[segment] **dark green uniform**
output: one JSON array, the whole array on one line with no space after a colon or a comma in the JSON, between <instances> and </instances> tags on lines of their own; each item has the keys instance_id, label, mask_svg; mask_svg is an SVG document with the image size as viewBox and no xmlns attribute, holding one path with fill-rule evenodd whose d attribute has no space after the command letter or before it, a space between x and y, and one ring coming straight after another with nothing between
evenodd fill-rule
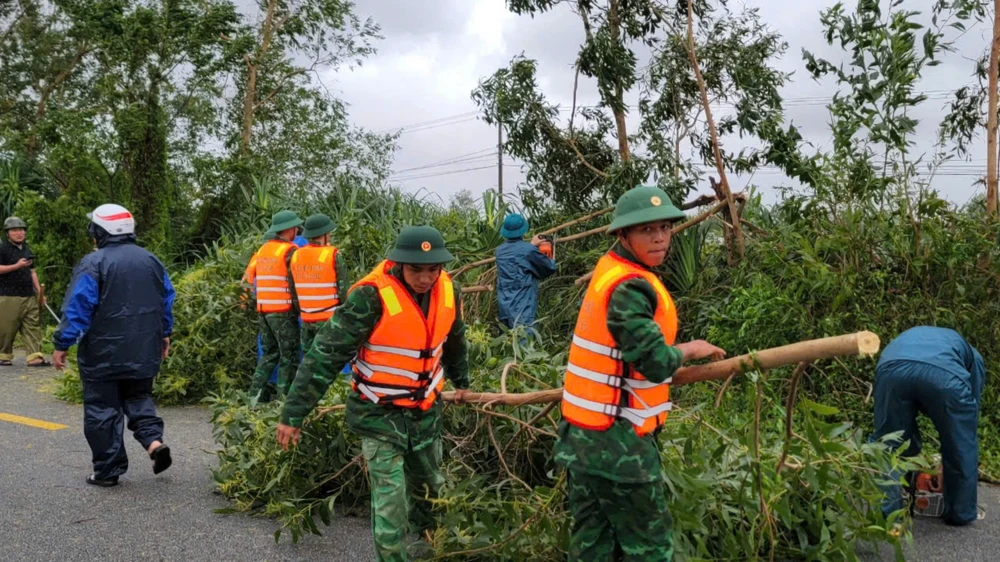
<instances>
[{"instance_id":1,"label":"dark green uniform","mask_svg":"<svg viewBox=\"0 0 1000 562\"><path fill-rule=\"evenodd\" d=\"M265 387L276 366L278 367L278 391L281 396L287 394L300 362L300 331L296 295L289 271L288 280L293 303L291 311L276 313L260 313L258 321L263 353L259 360L249 391L251 396L259 394ZM292 248L286 255L286 268L290 263L296 248Z\"/></svg>"},{"instance_id":2,"label":"dark green uniform","mask_svg":"<svg viewBox=\"0 0 1000 562\"><path fill-rule=\"evenodd\" d=\"M659 448L655 433L640 437L630 422L618 419L607 431L586 430L562 421L555 450L555 460L568 469L568 492L573 521L569 559L585 561L625 560L648 561L671 560L673 551L672 522L667 506ZM672 376L681 365L683 354L679 349L665 344L661 327L653 320L658 298L654 288L644 279L631 279L621 283L612 293L609 303L607 327L622 353L623 361L633 365L651 381L659 383ZM645 267L618 243L612 250L620 256Z\"/></svg>"},{"instance_id":3,"label":"dark green uniform","mask_svg":"<svg viewBox=\"0 0 1000 562\"><path fill-rule=\"evenodd\" d=\"M302 352L305 353L310 349L314 340L320 329L326 322L302 322L300 327ZM350 273L348 269L344 264L340 254L338 251L335 261L335 268L339 295L346 295L352 284L350 278Z\"/></svg>"},{"instance_id":4,"label":"dark green uniform","mask_svg":"<svg viewBox=\"0 0 1000 562\"><path fill-rule=\"evenodd\" d=\"M442 405L440 399L428 411L371 403L353 392L347 402L347 423L362 439L362 450L367 462L372 492L372 519L375 545L379 561L406 561L405 538L408 532L418 532L434 527L427 498L435 498L444 482L439 467L441 456ZM338 376L343 365L352 359L371 334L382 315L382 306L375 287L361 286L349 293L345 302L330 321L322 325L296 376L282 414L282 423L298 428ZM442 361L446 375L458 390L469 386L465 324L458 314L443 348ZM426 315L431 294L419 295L410 290L411 294ZM455 299L461 311L461 290L455 285ZM402 281L402 275L397 265L391 273Z\"/></svg>"}]
</instances>

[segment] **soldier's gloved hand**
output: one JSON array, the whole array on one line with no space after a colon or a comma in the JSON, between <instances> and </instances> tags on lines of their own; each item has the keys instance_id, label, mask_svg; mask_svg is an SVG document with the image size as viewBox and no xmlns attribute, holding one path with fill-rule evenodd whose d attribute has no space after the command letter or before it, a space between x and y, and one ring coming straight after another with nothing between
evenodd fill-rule
<instances>
[{"instance_id":1,"label":"soldier's gloved hand","mask_svg":"<svg viewBox=\"0 0 1000 562\"><path fill-rule=\"evenodd\" d=\"M290 443L294 447L299 443L301 436L301 430L302 429L279 423L276 435L277 441L284 451L288 451Z\"/></svg>"}]
</instances>

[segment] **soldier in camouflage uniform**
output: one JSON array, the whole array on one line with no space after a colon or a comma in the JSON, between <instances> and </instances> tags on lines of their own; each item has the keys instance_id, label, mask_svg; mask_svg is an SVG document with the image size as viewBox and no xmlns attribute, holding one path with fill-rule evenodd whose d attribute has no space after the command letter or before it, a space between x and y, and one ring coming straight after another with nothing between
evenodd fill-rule
<instances>
[{"instance_id":1,"label":"soldier in camouflage uniform","mask_svg":"<svg viewBox=\"0 0 1000 562\"><path fill-rule=\"evenodd\" d=\"M372 517L374 540L378 561L399 562L407 560L407 551L418 550L422 544L411 535L432 529L434 525L429 499L437 496L444 480L439 467L441 461L442 404L438 399L428 409L401 407L385 402L375 403L358 392L352 392L347 401L347 424L361 438L372 490ZM285 449L299 441L303 422L337 377L343 364L353 358L370 339L383 317L383 302L377 289L363 281L353 288L332 319L321 327L297 374L283 411L277 433L277 441ZM452 260L440 234L431 227L409 227L401 232L389 257L390 275L400 281L426 318L431 304L431 290L441 273L441 264ZM442 348L440 362L447 377L457 390L457 401L469 384L466 327L461 317L461 290L453 285L453 302L458 310ZM360 378L355 370L355 389ZM418 278L413 270L424 270Z\"/></svg>"},{"instance_id":2,"label":"soldier in camouflage uniform","mask_svg":"<svg viewBox=\"0 0 1000 562\"><path fill-rule=\"evenodd\" d=\"M568 560L593 561L628 560L643 561L670 561L673 555L672 520L668 510L656 430L641 436L633 422L620 416L609 416L610 427L602 430L587 429L566 421L561 422L555 453L556 462L568 469L568 500L573 519ZM645 277L627 277L612 289L606 312L606 329L615 343L610 356L625 364L624 378L631 372L642 373L646 380L657 385L667 382L684 362L708 357L722 358L724 351L702 340L672 345L675 321L669 339L655 318L662 295ZM617 234L619 240L610 252L621 263L639 265L644 272L663 263L668 252L672 222L684 217L662 190L649 186L637 186L619 199L609 232ZM620 391L620 410L627 405L629 392ZM567 398L564 391L564 419Z\"/></svg>"},{"instance_id":3,"label":"soldier in camouflage uniform","mask_svg":"<svg viewBox=\"0 0 1000 562\"><path fill-rule=\"evenodd\" d=\"M274 214L269 231L275 233L274 240L285 242L293 247L284 253L284 267L270 267L276 271L261 272L265 258L259 250L248 267L244 279L247 286L252 285L252 279L257 282L256 297L258 304L259 331L262 338L263 353L259 360L249 391L250 395L260 397L272 372L278 366L278 391L282 396L287 393L299 364L300 354L300 334L294 290L288 268L296 248L292 242L303 222L294 212L286 210ZM276 289L278 282L266 278L278 271L284 272L286 290ZM263 304L269 299L278 299L291 305ZM269 248L270 240L264 247Z\"/></svg>"},{"instance_id":4,"label":"soldier in camouflage uniform","mask_svg":"<svg viewBox=\"0 0 1000 562\"><path fill-rule=\"evenodd\" d=\"M305 221L302 236L307 239L309 247L331 247L330 232L336 228L334 223L326 214L318 214L308 217ZM308 352L320 328L327 321L310 321L303 315L300 325L301 341L301 348L303 353ZM349 271L345 264L339 251L333 257L337 286L344 289L351 287ZM300 297L300 312L308 308L303 302L307 300ZM296 275L293 271L293 281Z\"/></svg>"}]
</instances>

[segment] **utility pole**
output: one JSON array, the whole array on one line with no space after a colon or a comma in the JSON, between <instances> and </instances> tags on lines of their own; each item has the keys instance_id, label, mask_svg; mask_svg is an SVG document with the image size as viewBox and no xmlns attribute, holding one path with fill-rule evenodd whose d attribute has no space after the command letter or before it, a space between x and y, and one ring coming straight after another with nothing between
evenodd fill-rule
<instances>
[{"instance_id":1,"label":"utility pole","mask_svg":"<svg viewBox=\"0 0 1000 562\"><path fill-rule=\"evenodd\" d=\"M499 195L503 195L503 171L502 148L502 126L498 121L498 140L497 147L498 169L498 191Z\"/></svg>"}]
</instances>

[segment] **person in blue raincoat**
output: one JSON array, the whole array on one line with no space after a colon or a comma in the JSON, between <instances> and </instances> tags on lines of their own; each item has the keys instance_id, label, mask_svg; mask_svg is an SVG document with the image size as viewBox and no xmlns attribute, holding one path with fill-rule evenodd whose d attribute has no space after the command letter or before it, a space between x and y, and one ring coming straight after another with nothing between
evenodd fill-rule
<instances>
[{"instance_id":1,"label":"person in blue raincoat","mask_svg":"<svg viewBox=\"0 0 1000 562\"><path fill-rule=\"evenodd\" d=\"M123 439L123 418L128 417L127 426L152 459L154 475L171 466L170 448L163 444L164 421L157 415L152 397L153 381L169 351L173 320L172 310L175 294L166 269L160 260L137 245L132 214L120 205L109 204L98 207L90 216L89 233L96 242L97 250L81 259L75 268L63 304L63 317L53 336L54 347L53 362L58 370L65 369L68 348L78 344L78 366L83 388L84 433L92 452L93 471L86 483L103 487L114 486L129 467Z\"/></svg>"},{"instance_id":2,"label":"person in blue raincoat","mask_svg":"<svg viewBox=\"0 0 1000 562\"><path fill-rule=\"evenodd\" d=\"M497 283L497 295L499 306L499 320L510 329L520 325L531 327L535 320L537 312L538 287L541 280L555 273L556 267L554 260L543 254L539 247L543 240L536 235L530 243L522 240L529 227L527 220L519 214L510 214L505 219L500 233L507 241L496 249Z\"/></svg>"},{"instance_id":3,"label":"person in blue raincoat","mask_svg":"<svg viewBox=\"0 0 1000 562\"><path fill-rule=\"evenodd\" d=\"M879 439L891 433L902 431L902 436L895 446L910 441L903 456L916 456L921 450L921 438L917 423L917 412L928 415L939 433L942 459L945 509L943 515L945 522L952 525L965 525L977 519L978 450L977 433L980 399L985 377L985 366L981 354L954 330L920 325L905 331L885 348L877 365L874 393L875 401L875 431L872 439ZM899 483L884 487L886 497L881 510L887 515L904 507ZM890 474L889 479L898 482L900 474Z\"/></svg>"}]
</instances>

